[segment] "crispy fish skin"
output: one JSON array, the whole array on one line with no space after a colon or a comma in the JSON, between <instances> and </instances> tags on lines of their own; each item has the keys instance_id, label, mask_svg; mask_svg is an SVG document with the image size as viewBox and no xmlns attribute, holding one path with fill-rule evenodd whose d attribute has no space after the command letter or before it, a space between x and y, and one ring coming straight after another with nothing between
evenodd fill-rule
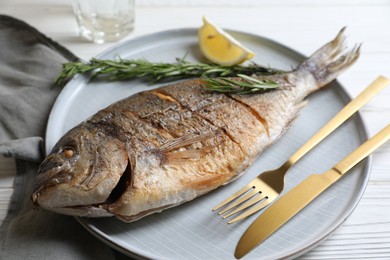
<instances>
[{"instance_id":1,"label":"crispy fish skin","mask_svg":"<svg viewBox=\"0 0 390 260\"><path fill-rule=\"evenodd\" d=\"M231 181L240 176L265 148L277 140L286 130L305 103L304 98L312 92L317 90L331 81L356 61L359 55L359 46L345 53L343 29L334 40L325 45L300 65L293 72L264 77L276 81L280 85L278 89L260 94L236 95L213 93L204 89L204 82L199 79L190 80L152 90L139 93L113 104L71 130L61 138L40 167L32 199L35 206L63 214L92 217L115 216L127 223L148 215L193 199Z\"/></svg>"}]
</instances>

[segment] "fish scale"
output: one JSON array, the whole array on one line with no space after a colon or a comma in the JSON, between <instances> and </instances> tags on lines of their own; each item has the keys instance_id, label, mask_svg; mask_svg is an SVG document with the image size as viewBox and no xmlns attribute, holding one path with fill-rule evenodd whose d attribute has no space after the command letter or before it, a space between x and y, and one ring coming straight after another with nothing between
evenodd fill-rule
<instances>
[{"instance_id":1,"label":"fish scale","mask_svg":"<svg viewBox=\"0 0 390 260\"><path fill-rule=\"evenodd\" d=\"M199 80L193 80L191 81L186 81L183 86L174 85L168 86L160 90L158 90L173 99L182 106L188 108L195 113L205 119L213 125L223 130L233 142L237 143L241 150L248 155L259 152L265 148L256 144L267 143L267 141L263 142L258 140L261 139L266 138L264 126L254 115L248 112L248 108L239 102L226 95L222 95L202 90ZM242 120L237 120L238 117Z\"/></svg>"}]
</instances>

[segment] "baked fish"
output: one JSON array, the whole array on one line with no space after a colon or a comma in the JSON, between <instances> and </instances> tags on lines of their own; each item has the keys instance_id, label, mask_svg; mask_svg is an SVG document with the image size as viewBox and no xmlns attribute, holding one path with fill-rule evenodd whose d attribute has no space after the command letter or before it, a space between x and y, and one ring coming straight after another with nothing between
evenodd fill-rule
<instances>
[{"instance_id":1,"label":"baked fish","mask_svg":"<svg viewBox=\"0 0 390 260\"><path fill-rule=\"evenodd\" d=\"M280 87L274 90L257 94L236 95L216 93L205 90L204 82L200 79L189 80L136 94L111 105L72 129L62 137L39 167L32 199L35 206L63 214L88 217L100 217L115 216L125 222L130 222L191 200L239 177L264 149L274 142L284 133L305 103L304 97L326 85L356 61L359 55L359 46L347 51L345 44L344 29L334 39L326 44L291 72L269 76L259 77L277 82Z\"/></svg>"}]
</instances>

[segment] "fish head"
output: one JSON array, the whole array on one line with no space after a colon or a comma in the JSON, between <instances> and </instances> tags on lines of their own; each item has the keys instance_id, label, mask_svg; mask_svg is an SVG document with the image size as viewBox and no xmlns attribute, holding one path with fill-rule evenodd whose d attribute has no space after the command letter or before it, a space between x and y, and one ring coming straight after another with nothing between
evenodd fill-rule
<instances>
[{"instance_id":1,"label":"fish head","mask_svg":"<svg viewBox=\"0 0 390 260\"><path fill-rule=\"evenodd\" d=\"M34 191L32 195L32 199L35 206L59 213L64 214L80 216L112 215L101 206L107 202L126 171L128 164L128 157L124 143L101 130L82 124L71 130L61 138L41 164L36 177Z\"/></svg>"}]
</instances>

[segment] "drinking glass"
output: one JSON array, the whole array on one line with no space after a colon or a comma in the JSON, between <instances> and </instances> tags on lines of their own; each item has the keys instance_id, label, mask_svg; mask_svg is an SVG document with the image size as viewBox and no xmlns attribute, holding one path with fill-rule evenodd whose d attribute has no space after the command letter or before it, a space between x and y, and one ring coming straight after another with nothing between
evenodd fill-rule
<instances>
[{"instance_id":1,"label":"drinking glass","mask_svg":"<svg viewBox=\"0 0 390 260\"><path fill-rule=\"evenodd\" d=\"M134 29L135 9L135 0L73 0L73 8L79 27L80 34L87 39L97 43L111 42L116 41L124 37Z\"/></svg>"}]
</instances>

